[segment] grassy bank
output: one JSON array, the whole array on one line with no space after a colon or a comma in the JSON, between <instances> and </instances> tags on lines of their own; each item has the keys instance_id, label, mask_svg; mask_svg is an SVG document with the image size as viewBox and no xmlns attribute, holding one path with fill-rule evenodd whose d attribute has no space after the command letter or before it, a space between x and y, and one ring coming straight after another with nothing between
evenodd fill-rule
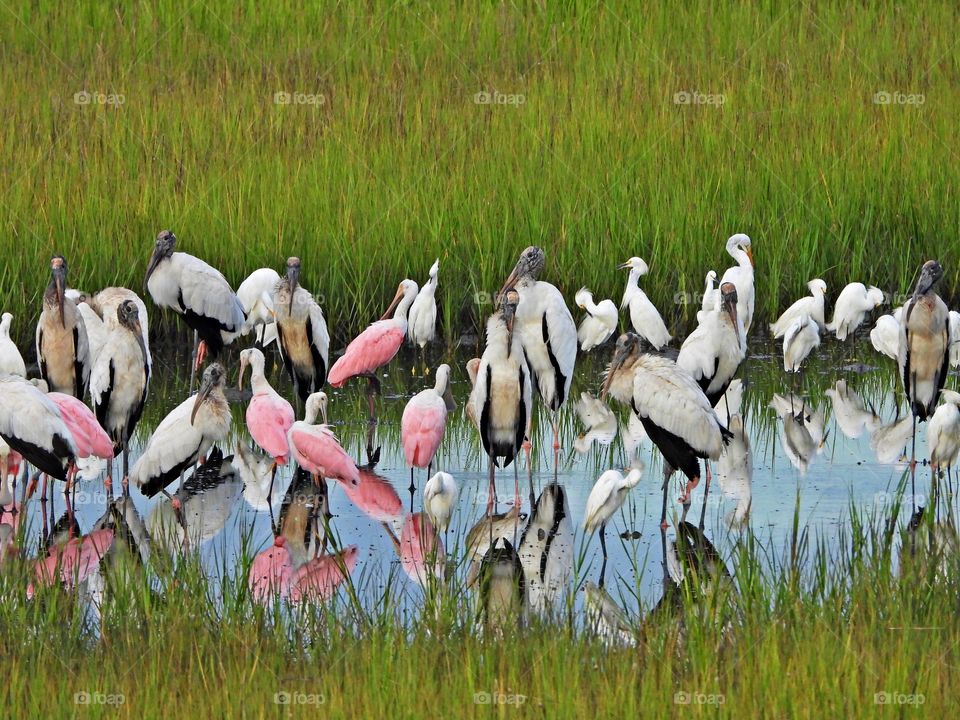
<instances>
[{"instance_id":1,"label":"grassy bank","mask_svg":"<svg viewBox=\"0 0 960 720\"><path fill-rule=\"evenodd\" d=\"M705 270L728 265L722 242L736 230L756 239L759 313L767 317L818 274L834 287L853 279L866 279L893 291L906 288L922 260L937 255L947 268L947 289L957 289L958 168L956 8L950 3L862 8L840 3L738 3L719 9L711 3L625 5L571 1L555 3L322 3L303 11L284 3L223 5L182 2L111 4L10 1L1 11L0 66L7 115L0 134L2 248L0 305L22 316L18 332L28 336L53 250L69 255L72 284L93 288L118 282L139 288L153 237L160 228L173 228L185 249L215 262L236 285L248 271L298 253L304 258L304 283L319 294L334 325L345 334L377 315L405 273L421 279L435 256L442 257L440 304L448 338L487 313L484 293L496 287L522 247L536 242L548 248L548 275L570 296L583 284L618 298L624 277L613 265L636 253L651 262L648 290L672 323L692 317L693 307L674 302L699 289Z\"/></svg>"},{"instance_id":2,"label":"grassy bank","mask_svg":"<svg viewBox=\"0 0 960 720\"><path fill-rule=\"evenodd\" d=\"M146 573L112 574L102 622L81 614L76 597L59 590L44 591L30 603L23 598L23 571L8 565L0 576L0 666L5 678L0 694L4 707L25 716L160 717L176 702L196 717L306 715L320 711L335 717L421 717L427 707L451 716L485 717L491 712L528 717L674 717L679 711L723 716L872 717L899 714L939 717L954 703L960 654L956 621L956 555L952 553L938 573L940 557L926 542L926 527L915 538L916 555L909 555L910 540L856 520L836 537L820 540L799 528L793 537L791 561L771 565L763 537L744 534L727 562L735 578L735 590L696 606L690 600L673 616L629 618L636 647L610 647L599 641L580 617L572 624L531 622L525 629L496 640L474 631L476 601L472 591L451 587L439 593L440 602L405 615L390 601L374 603L375 610L359 611L344 591L331 603L292 611L252 607L243 580L246 564L214 594L193 558L182 559L176 569L163 560ZM390 597L391 580L354 577L358 597ZM609 586L612 594L631 591L629 580Z\"/></svg>"}]
</instances>

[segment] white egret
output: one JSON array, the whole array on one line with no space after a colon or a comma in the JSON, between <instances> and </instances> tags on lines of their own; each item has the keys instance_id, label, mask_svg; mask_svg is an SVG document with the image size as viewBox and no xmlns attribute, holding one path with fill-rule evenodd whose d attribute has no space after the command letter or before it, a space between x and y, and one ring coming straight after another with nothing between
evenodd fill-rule
<instances>
[{"instance_id":1,"label":"white egret","mask_svg":"<svg viewBox=\"0 0 960 720\"><path fill-rule=\"evenodd\" d=\"M648 273L648 265L644 260L638 257L632 257L620 266L621 269L630 269L625 289L621 303L621 309L627 309L630 317L632 326L636 334L645 340L654 348L659 350L671 341L671 337L659 312L644 292L639 286L639 278Z\"/></svg>"},{"instance_id":2,"label":"white egret","mask_svg":"<svg viewBox=\"0 0 960 720\"><path fill-rule=\"evenodd\" d=\"M834 304L834 312L832 321L826 326L827 330L835 333L838 340L842 341L854 333L861 324L868 313L884 302L884 293L878 288L871 285L868 289L863 283L855 282L847 284L841 292Z\"/></svg>"},{"instance_id":3,"label":"white egret","mask_svg":"<svg viewBox=\"0 0 960 720\"><path fill-rule=\"evenodd\" d=\"M583 309L586 313L578 328L577 334L581 350L586 352L604 343L616 331L618 322L618 309L611 299L602 300L599 304L594 302L592 292L585 286L576 293L575 300L579 308Z\"/></svg>"},{"instance_id":4,"label":"white egret","mask_svg":"<svg viewBox=\"0 0 960 720\"><path fill-rule=\"evenodd\" d=\"M826 283L822 279L816 278L809 281L807 285L810 295L797 300L781 314L777 321L770 326L771 332L776 339L782 337L793 322L802 315L806 315L812 318L817 324L821 331L825 328L825 297L827 289Z\"/></svg>"}]
</instances>

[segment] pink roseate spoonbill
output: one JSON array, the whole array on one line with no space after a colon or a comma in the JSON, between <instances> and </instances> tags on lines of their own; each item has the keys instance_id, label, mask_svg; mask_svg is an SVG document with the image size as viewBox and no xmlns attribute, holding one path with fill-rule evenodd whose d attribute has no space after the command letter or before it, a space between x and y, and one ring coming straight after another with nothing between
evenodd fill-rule
<instances>
[{"instance_id":1,"label":"pink roseate spoonbill","mask_svg":"<svg viewBox=\"0 0 960 720\"><path fill-rule=\"evenodd\" d=\"M253 600L259 604L265 604L277 598L281 598L286 596L294 570L293 560L286 538L282 536L277 536L269 548L256 555L251 565L248 575L248 584Z\"/></svg>"},{"instance_id":2,"label":"pink roseate spoonbill","mask_svg":"<svg viewBox=\"0 0 960 720\"><path fill-rule=\"evenodd\" d=\"M376 370L390 362L401 347L407 331L407 313L417 294L418 288L416 282L405 278L400 284L393 300L381 319L373 323L349 344L344 354L333 365L328 376L328 382L335 388L341 387L353 377L366 377L369 382L368 393L370 423L376 422L374 396L379 393L380 384L375 374Z\"/></svg>"},{"instance_id":3,"label":"pink roseate spoonbill","mask_svg":"<svg viewBox=\"0 0 960 720\"><path fill-rule=\"evenodd\" d=\"M689 503L690 493L700 480L700 459L716 460L732 435L721 423L702 390L689 374L669 359L641 352L639 336L627 332L618 339L614 357L607 371L601 398L611 395L620 402L629 405L664 458L663 503L660 528L666 529L666 515L668 482L675 469L679 469L689 480L681 500L685 516ZM707 463L708 485L710 476Z\"/></svg>"},{"instance_id":4,"label":"pink roseate spoonbill","mask_svg":"<svg viewBox=\"0 0 960 720\"><path fill-rule=\"evenodd\" d=\"M943 275L943 269L935 259L924 263L913 294L903 307L898 349L898 364L900 377L913 415L911 466L911 480L913 486L916 458L916 423L926 421L934 412L949 370L950 348L951 340L948 308L934 289ZM915 487L911 488L915 498Z\"/></svg>"},{"instance_id":5,"label":"pink roseate spoonbill","mask_svg":"<svg viewBox=\"0 0 960 720\"><path fill-rule=\"evenodd\" d=\"M253 395L246 411L246 420L247 426L255 442L274 459L267 497L271 498L277 467L286 464L290 453L288 434L295 421L295 416L293 406L274 390L266 378L264 370L265 360L263 353L255 348L243 350L240 354L240 369L238 387L242 389L243 376L248 365L251 369L251 384Z\"/></svg>"},{"instance_id":6,"label":"pink roseate spoonbill","mask_svg":"<svg viewBox=\"0 0 960 720\"><path fill-rule=\"evenodd\" d=\"M545 253L540 247L530 246L523 251L515 267L501 288L500 295L513 288L519 296L515 320L517 332L536 387L544 404L550 412L554 439L555 471L560 449L556 415L567 399L575 365L577 350L577 327L560 291L554 285L537 279L545 266Z\"/></svg>"},{"instance_id":7,"label":"pink roseate spoonbill","mask_svg":"<svg viewBox=\"0 0 960 720\"><path fill-rule=\"evenodd\" d=\"M295 422L288 433L290 447L294 460L304 469L311 473L315 478L331 478L337 480L343 484L358 485L360 480L358 468L353 460L340 445L327 422L327 398L324 392L310 394L306 403L304 420ZM323 424L314 424L319 416L324 420Z\"/></svg>"},{"instance_id":8,"label":"pink roseate spoonbill","mask_svg":"<svg viewBox=\"0 0 960 720\"><path fill-rule=\"evenodd\" d=\"M36 591L34 582L41 587L50 586L60 581L68 590L85 581L88 576L97 569L101 560L108 552L114 541L114 532L109 529L100 529L92 532L82 538L74 537L62 545L54 546L46 558L36 561L34 565L34 581L27 586L27 598L32 599Z\"/></svg>"},{"instance_id":9,"label":"pink roseate spoonbill","mask_svg":"<svg viewBox=\"0 0 960 720\"><path fill-rule=\"evenodd\" d=\"M825 298L827 290L827 285L822 279L816 278L809 281L807 285L811 295L800 298L787 308L774 323L770 325L770 330L775 338L781 338L794 321L802 315L806 315L815 321L821 331L826 328L825 319Z\"/></svg>"},{"instance_id":10,"label":"pink roseate spoonbill","mask_svg":"<svg viewBox=\"0 0 960 720\"><path fill-rule=\"evenodd\" d=\"M66 481L68 469L74 461L78 451L72 435L61 415L60 409L46 394L30 382L18 376L6 375L0 377L0 436L11 449L21 454L24 459L44 474L44 499L46 495L46 475Z\"/></svg>"},{"instance_id":11,"label":"pink roseate spoonbill","mask_svg":"<svg viewBox=\"0 0 960 720\"><path fill-rule=\"evenodd\" d=\"M154 249L145 274L144 284L156 305L172 310L181 315L188 326L194 330L195 346L195 359L191 375L191 389L193 384L193 375L202 363L208 351L214 359L243 329L245 315L239 300L222 274L202 260L186 253L175 251L177 239L171 231L163 230L157 236Z\"/></svg>"},{"instance_id":12,"label":"pink roseate spoonbill","mask_svg":"<svg viewBox=\"0 0 960 720\"><path fill-rule=\"evenodd\" d=\"M450 367L446 364L442 364L437 368L435 386L424 390L415 395L407 404L402 415L401 424L401 440L407 465L411 468L410 493L415 492L414 468L428 469L428 476L435 455L444 436L448 412L456 408L449 383Z\"/></svg>"},{"instance_id":13,"label":"pink roseate spoonbill","mask_svg":"<svg viewBox=\"0 0 960 720\"><path fill-rule=\"evenodd\" d=\"M0 321L0 374L8 374L26 377L26 370L23 358L19 350L10 337L10 329L13 318L12 313L4 312Z\"/></svg>"},{"instance_id":14,"label":"pink roseate spoonbill","mask_svg":"<svg viewBox=\"0 0 960 720\"><path fill-rule=\"evenodd\" d=\"M664 322L660 313L646 294L639 286L639 279L650 271L647 264L642 258L634 256L618 267L622 269L630 269L620 307L628 311L632 326L635 332L653 347L658 350L668 344L672 338Z\"/></svg>"},{"instance_id":15,"label":"pink roseate spoonbill","mask_svg":"<svg viewBox=\"0 0 960 720\"><path fill-rule=\"evenodd\" d=\"M730 237L726 244L727 253L738 263L725 271L721 279L721 283L730 282L734 284L737 290L738 298L738 316L744 324L745 334L749 332L752 322L755 304L755 263L752 251L752 241L746 234L739 233Z\"/></svg>"},{"instance_id":16,"label":"pink roseate spoonbill","mask_svg":"<svg viewBox=\"0 0 960 720\"><path fill-rule=\"evenodd\" d=\"M378 475L371 469L364 467L359 467L360 482L356 487L348 484L343 486L344 491L350 501L367 516L381 523L390 523L402 517L404 513L403 503L393 486L389 481Z\"/></svg>"},{"instance_id":17,"label":"pink roseate spoonbill","mask_svg":"<svg viewBox=\"0 0 960 720\"><path fill-rule=\"evenodd\" d=\"M431 578L443 579L445 565L445 550L436 530L425 513L411 513L404 518L399 539L385 526L398 554L402 568L407 575L419 585L426 586Z\"/></svg>"},{"instance_id":18,"label":"pink roseate spoonbill","mask_svg":"<svg viewBox=\"0 0 960 720\"><path fill-rule=\"evenodd\" d=\"M67 262L61 255L55 255L51 261L51 280L43 296L43 307L36 331L36 352L41 375L52 391L67 393L79 398L85 397L90 371L90 356L85 326L75 303L65 295L67 278Z\"/></svg>"},{"instance_id":19,"label":"pink roseate spoonbill","mask_svg":"<svg viewBox=\"0 0 960 720\"><path fill-rule=\"evenodd\" d=\"M308 560L297 568L290 579L287 596L292 603L314 600L324 600L330 597L355 569L359 553L357 545L352 545L339 552L331 554L323 554Z\"/></svg>"},{"instance_id":20,"label":"pink roseate spoonbill","mask_svg":"<svg viewBox=\"0 0 960 720\"><path fill-rule=\"evenodd\" d=\"M474 406L474 416L478 418L482 446L489 459L489 480L488 511L496 504L495 471L498 459L502 458L504 468L513 462L521 447L527 447L532 405L532 389L527 361L519 336L514 333L515 314L520 300L517 291L509 290L500 296L500 308L488 319L486 345L469 402Z\"/></svg>"},{"instance_id":21,"label":"pink roseate spoonbill","mask_svg":"<svg viewBox=\"0 0 960 720\"><path fill-rule=\"evenodd\" d=\"M299 285L301 263L299 258L293 256L287 260L286 276L276 284L271 301L284 365L302 402L313 392L321 390L326 381L330 341L326 322L320 306L309 292Z\"/></svg>"},{"instance_id":22,"label":"pink roseate spoonbill","mask_svg":"<svg viewBox=\"0 0 960 720\"><path fill-rule=\"evenodd\" d=\"M236 293L245 315L243 330L244 336L253 330L255 334L255 346L262 351L276 336L276 331L272 296L277 285L281 280L280 276L273 268L259 268L251 273L238 287ZM268 326L272 327L271 331L267 330Z\"/></svg>"},{"instance_id":23,"label":"pink roseate spoonbill","mask_svg":"<svg viewBox=\"0 0 960 720\"><path fill-rule=\"evenodd\" d=\"M207 454L211 447L225 439L231 424L231 413L224 394L225 374L223 366L214 362L205 369L199 391L185 400L168 414L157 427L131 471L129 480L147 497L152 497L162 491L179 477L181 473ZM180 503L173 499L174 510L179 510Z\"/></svg>"},{"instance_id":24,"label":"pink roseate spoonbill","mask_svg":"<svg viewBox=\"0 0 960 720\"><path fill-rule=\"evenodd\" d=\"M101 427L107 432L113 443L114 453L123 451L123 472L122 481L124 494L128 494L129 456L128 445L145 405L151 372L150 354L145 342L139 307L140 303L128 298L117 304L114 311L115 321L110 323L106 343L96 360L91 374L90 389L93 408ZM113 470L112 460L107 477L108 494Z\"/></svg>"},{"instance_id":25,"label":"pink roseate spoonbill","mask_svg":"<svg viewBox=\"0 0 960 720\"><path fill-rule=\"evenodd\" d=\"M424 352L425 347L428 343L433 341L436 335L436 327L437 307L435 297L438 281L439 257L430 268L428 281L422 285L410 309L408 319L408 335L411 342L420 348L420 363L423 368L424 375L429 375L430 370L425 361ZM416 373L416 365L413 371L414 376Z\"/></svg>"}]
</instances>

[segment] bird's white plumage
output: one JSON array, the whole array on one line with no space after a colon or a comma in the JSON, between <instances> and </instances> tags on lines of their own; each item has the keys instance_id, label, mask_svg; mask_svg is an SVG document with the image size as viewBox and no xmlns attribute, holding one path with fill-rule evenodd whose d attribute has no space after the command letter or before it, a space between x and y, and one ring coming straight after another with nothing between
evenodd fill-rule
<instances>
[{"instance_id":1,"label":"bird's white plumage","mask_svg":"<svg viewBox=\"0 0 960 720\"><path fill-rule=\"evenodd\" d=\"M592 532L608 522L622 505L629 490L637 485L642 475L643 467L631 469L626 476L616 470L608 470L601 474L596 481L588 497L584 517L584 527L587 532Z\"/></svg>"},{"instance_id":2,"label":"bird's white plumage","mask_svg":"<svg viewBox=\"0 0 960 720\"><path fill-rule=\"evenodd\" d=\"M58 407L44 392L22 377L14 375L2 375L0 379L0 435L16 438L46 451L54 451L54 437L59 437L66 445L73 456L77 451L71 433L63 421Z\"/></svg>"},{"instance_id":3,"label":"bird's white plumage","mask_svg":"<svg viewBox=\"0 0 960 720\"><path fill-rule=\"evenodd\" d=\"M25 363L19 350L10 336L10 329L13 318L12 314L4 312L0 321L0 374L10 374L25 377L26 373Z\"/></svg>"},{"instance_id":4,"label":"bird's white plumage","mask_svg":"<svg viewBox=\"0 0 960 720\"><path fill-rule=\"evenodd\" d=\"M706 274L705 278L704 289L700 312L707 312L714 309L720 300L719 286L716 282L718 276L715 270L709 270Z\"/></svg>"},{"instance_id":5,"label":"bird's white plumage","mask_svg":"<svg viewBox=\"0 0 960 720\"><path fill-rule=\"evenodd\" d=\"M120 325L118 318L117 311L120 305L127 300L133 301L137 308L143 343L146 354L148 368L152 369L152 357L150 352L149 333L149 318L147 309L145 304L138 294L127 288L119 287L110 287L99 291L93 298L94 309L98 309L103 319L105 333L103 342L108 342L107 335Z\"/></svg>"},{"instance_id":6,"label":"bird's white plumage","mask_svg":"<svg viewBox=\"0 0 960 720\"><path fill-rule=\"evenodd\" d=\"M731 382L723 396L719 398L714 407L720 417L724 418L730 415L740 414L741 410L744 390L743 381L738 378L734 378Z\"/></svg>"},{"instance_id":7,"label":"bird's white plumage","mask_svg":"<svg viewBox=\"0 0 960 720\"><path fill-rule=\"evenodd\" d=\"M578 306L587 311L578 328L577 334L581 350L586 352L603 343L616 331L618 322L618 309L611 299L604 299L599 303L595 303L591 291L586 288L582 288L576 293L575 300Z\"/></svg>"},{"instance_id":8,"label":"bird's white plumage","mask_svg":"<svg viewBox=\"0 0 960 720\"><path fill-rule=\"evenodd\" d=\"M574 370L577 350L577 330L572 316L559 290L550 283L524 278L516 287L520 300L516 310L514 335L519 337L543 402L551 410L559 409L568 396ZM556 375L553 359L562 375L562 382ZM547 330L544 342L544 322Z\"/></svg>"},{"instance_id":9,"label":"bird's white plumage","mask_svg":"<svg viewBox=\"0 0 960 720\"><path fill-rule=\"evenodd\" d=\"M739 526L746 522L752 502L752 478L753 468L751 442L744 426L743 416L732 413L727 427L733 435L721 454L717 466L717 475L720 488L723 495L736 501L736 507L725 517L730 526Z\"/></svg>"},{"instance_id":10,"label":"bird's white plumage","mask_svg":"<svg viewBox=\"0 0 960 720\"><path fill-rule=\"evenodd\" d=\"M822 279L816 278L809 281L807 285L810 295L797 300L782 313L776 322L770 326L771 332L776 339L782 337L793 322L802 315L807 315L813 319L821 330L825 328L825 297L827 289L826 283Z\"/></svg>"},{"instance_id":11,"label":"bird's white plumage","mask_svg":"<svg viewBox=\"0 0 960 720\"><path fill-rule=\"evenodd\" d=\"M642 259L634 257L625 264L630 270L621 304L621 309L628 309L632 325L636 333L643 338L653 347L658 350L670 342L672 338L659 312L644 292L639 286L639 278L648 272L648 266Z\"/></svg>"},{"instance_id":12,"label":"bird's white plumage","mask_svg":"<svg viewBox=\"0 0 960 720\"><path fill-rule=\"evenodd\" d=\"M861 436L865 429L870 433L880 425L880 419L874 412L867 410L862 400L855 390L849 387L845 380L838 380L833 388L828 389L825 394L832 401L833 415L841 432L848 438L855 439Z\"/></svg>"},{"instance_id":13,"label":"bird's white plumage","mask_svg":"<svg viewBox=\"0 0 960 720\"><path fill-rule=\"evenodd\" d=\"M438 258L430 268L428 281L421 286L408 314L408 336L411 342L422 348L434 339L436 326L437 308L435 296L438 280L439 260Z\"/></svg>"},{"instance_id":14,"label":"bird's white plumage","mask_svg":"<svg viewBox=\"0 0 960 720\"><path fill-rule=\"evenodd\" d=\"M735 328L729 314L719 307L704 313L696 329L687 337L682 345L676 361L678 366L689 373L698 382L705 378L711 379L704 392L709 395L720 392L736 372L746 353L744 328L738 318Z\"/></svg>"},{"instance_id":15,"label":"bird's white plumage","mask_svg":"<svg viewBox=\"0 0 960 720\"><path fill-rule=\"evenodd\" d=\"M940 469L954 467L960 453L960 393L943 389L941 393L941 402L930 419L927 432L927 439L931 464L936 468Z\"/></svg>"},{"instance_id":16,"label":"bird's white plumage","mask_svg":"<svg viewBox=\"0 0 960 720\"><path fill-rule=\"evenodd\" d=\"M894 360L898 358L900 325L897 315L892 314L880 316L870 333L871 343L875 350Z\"/></svg>"},{"instance_id":17,"label":"bird's white plumage","mask_svg":"<svg viewBox=\"0 0 960 720\"><path fill-rule=\"evenodd\" d=\"M451 474L444 472L438 472L428 480L423 490L424 509L434 526L441 531L447 528L458 498L458 486Z\"/></svg>"},{"instance_id":18,"label":"bird's white plumage","mask_svg":"<svg viewBox=\"0 0 960 720\"><path fill-rule=\"evenodd\" d=\"M748 251L751 247L751 240L747 235L740 233L730 237L726 244L726 251L738 264L725 270L720 283L732 282L737 289L738 303L738 314L744 325L745 331L749 332L752 322L755 303L755 276L752 258Z\"/></svg>"},{"instance_id":19,"label":"bird's white plumage","mask_svg":"<svg viewBox=\"0 0 960 720\"><path fill-rule=\"evenodd\" d=\"M263 327L273 323L273 308L269 298L280 281L280 274L271 268L259 268L251 273L238 287L236 294L245 315L243 330L244 335L256 328L259 336L263 331Z\"/></svg>"},{"instance_id":20,"label":"bird's white plumage","mask_svg":"<svg viewBox=\"0 0 960 720\"><path fill-rule=\"evenodd\" d=\"M808 315L802 315L793 321L784 334L783 347L783 367L786 372L796 372L809 355L820 343L819 327Z\"/></svg>"},{"instance_id":21,"label":"bird's white plumage","mask_svg":"<svg viewBox=\"0 0 960 720\"><path fill-rule=\"evenodd\" d=\"M143 403L149 382L149 355L144 359L139 343L131 330L117 323L108 333L106 343L94 364L90 380L90 396L95 413L109 391L109 397L104 429L116 443L122 442L124 434L131 429L129 425L133 415Z\"/></svg>"},{"instance_id":22,"label":"bird's white plumage","mask_svg":"<svg viewBox=\"0 0 960 720\"><path fill-rule=\"evenodd\" d=\"M826 326L828 330L835 333L838 340L845 340L847 336L855 332L869 312L884 302L884 296L881 290L873 286L867 288L863 283L855 282L846 285L835 302L832 321Z\"/></svg>"}]
</instances>

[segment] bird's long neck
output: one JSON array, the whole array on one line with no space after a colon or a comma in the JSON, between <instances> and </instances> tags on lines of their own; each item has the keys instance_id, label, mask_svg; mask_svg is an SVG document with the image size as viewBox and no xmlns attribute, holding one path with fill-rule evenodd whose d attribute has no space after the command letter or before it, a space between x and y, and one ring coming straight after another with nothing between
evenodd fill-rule
<instances>
[{"instance_id":1,"label":"bird's long neck","mask_svg":"<svg viewBox=\"0 0 960 720\"><path fill-rule=\"evenodd\" d=\"M729 253L741 268L752 268L752 264L748 255L741 247L735 247L729 251Z\"/></svg>"},{"instance_id":2,"label":"bird's long neck","mask_svg":"<svg viewBox=\"0 0 960 720\"><path fill-rule=\"evenodd\" d=\"M442 397L445 393L447 389L448 383L448 378L446 373L440 372L442 373L437 373L434 389L436 393Z\"/></svg>"},{"instance_id":3,"label":"bird's long neck","mask_svg":"<svg viewBox=\"0 0 960 720\"><path fill-rule=\"evenodd\" d=\"M639 290L639 283L640 273L638 269L632 268L629 273L626 284L622 301L622 306L626 306L629 302Z\"/></svg>"},{"instance_id":4,"label":"bird's long neck","mask_svg":"<svg viewBox=\"0 0 960 720\"><path fill-rule=\"evenodd\" d=\"M402 320L405 326L407 319L407 314L411 305L415 298L416 293L405 293L403 298L400 301L394 313L393 319L398 320Z\"/></svg>"},{"instance_id":5,"label":"bird's long neck","mask_svg":"<svg viewBox=\"0 0 960 720\"><path fill-rule=\"evenodd\" d=\"M253 363L251 365L251 387L254 394L263 394L271 392L272 388L265 375L264 365Z\"/></svg>"}]
</instances>

